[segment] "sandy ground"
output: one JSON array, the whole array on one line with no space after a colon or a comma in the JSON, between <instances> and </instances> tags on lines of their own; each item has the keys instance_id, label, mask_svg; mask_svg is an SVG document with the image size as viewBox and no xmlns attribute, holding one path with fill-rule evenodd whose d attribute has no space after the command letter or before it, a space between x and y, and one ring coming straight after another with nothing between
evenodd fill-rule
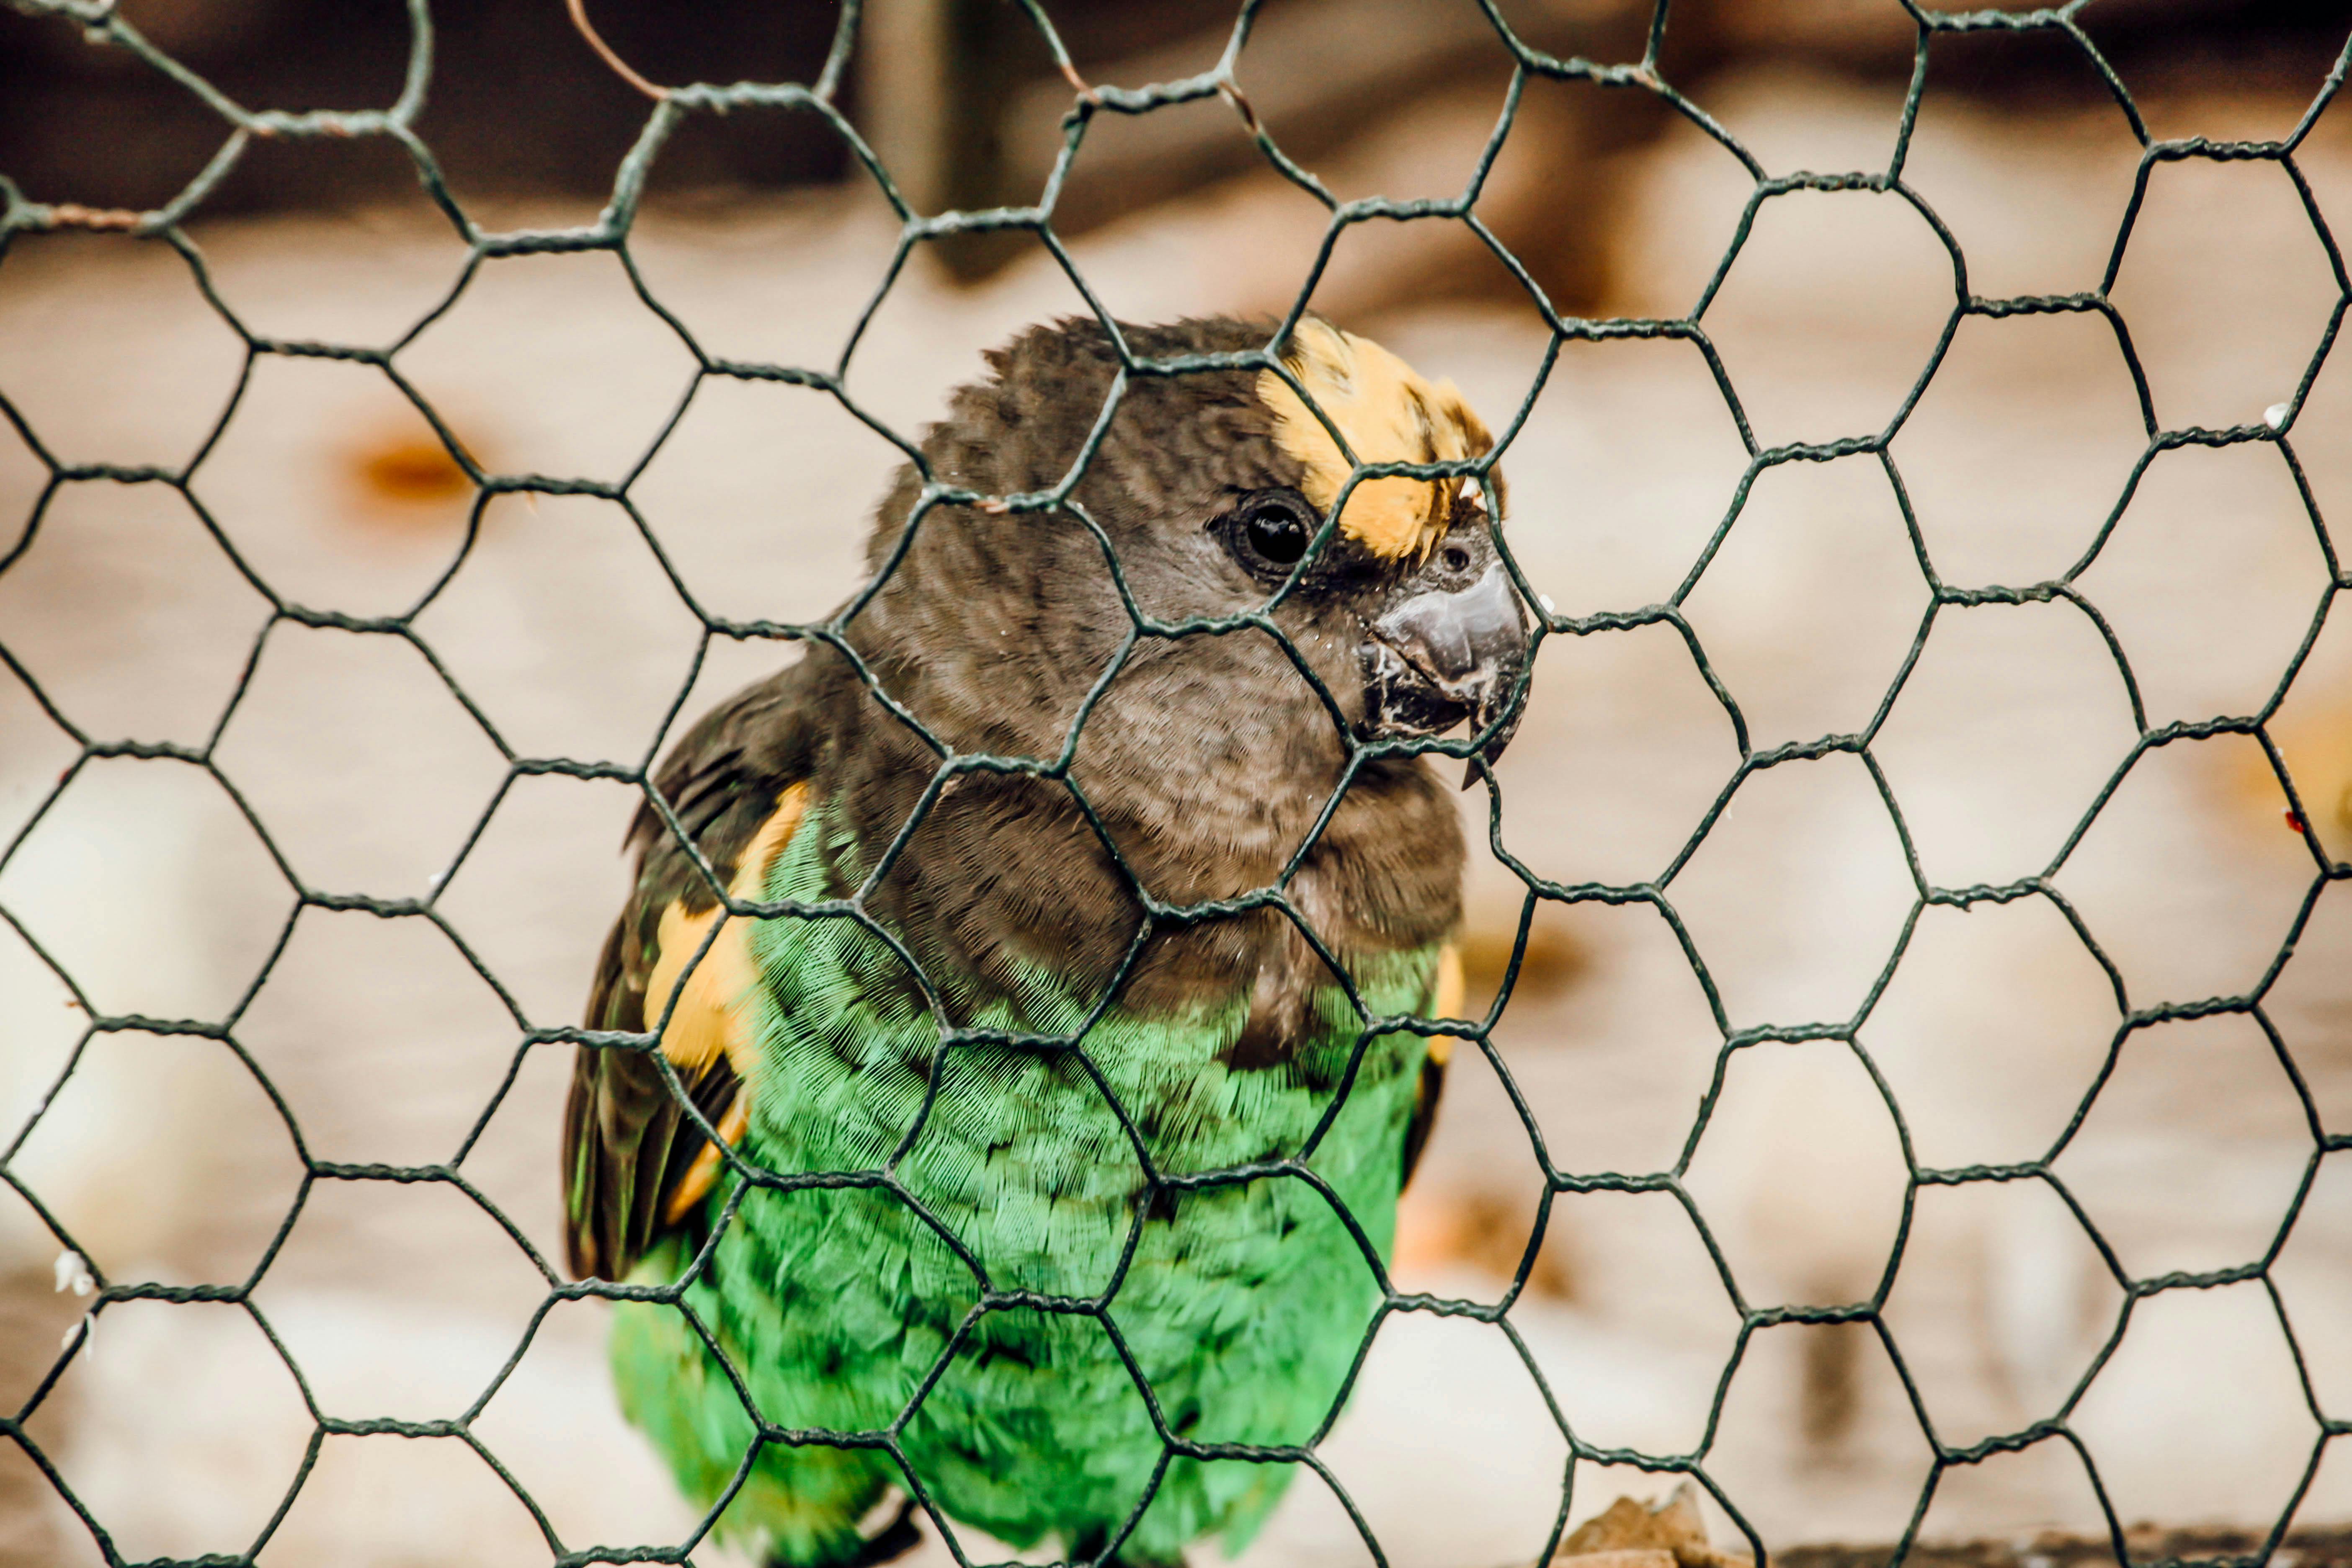
<instances>
[{"instance_id":1,"label":"sandy ground","mask_svg":"<svg viewBox=\"0 0 2352 1568\"><path fill-rule=\"evenodd\" d=\"M690 611L619 509L592 500L506 499L416 627L480 712L464 710L414 647L279 623L215 753L299 881L330 892L433 898L464 947L426 923L310 909L287 928L289 882L226 796L178 763L94 763L0 874L0 900L78 980L89 1005L161 1017L223 1017L320 1161L452 1158L543 1257L555 1257L557 1128L567 1053L515 1053L519 1025L572 1022L623 879L619 785L509 775L486 725L517 755L639 760L702 653L688 716L782 657L751 643L706 647ZM544 1280L485 1208L447 1185L302 1181L302 1165L257 1079L218 1043L189 1037L98 1037L13 1165L112 1280L244 1281L323 1410L341 1416L450 1417L489 1386L531 1323ZM2090 621L2069 605L1946 610L1874 747L1923 873L1937 887L2010 880L2045 868L2127 753L2137 729L2116 665ZM129 1559L244 1550L278 1507L313 1433L299 1393L249 1316L230 1306L111 1308L31 1425ZM1922 539L1951 584L2031 584L2063 571L2087 546L2147 441L2114 338L2092 318L1970 320L1893 448ZM2046 900L1921 916L1892 983L1860 1032L1925 1168L2031 1159L2051 1148L2106 1060L2119 1018L2115 987ZM1635 609L1675 593L1730 506L1747 462L1730 415L1696 350L1673 342L1569 347L1514 441L1509 536L1530 578L1567 614ZM162 487L74 486L50 500L37 544L0 580L0 639L92 735L203 743L268 615L185 507ZM1757 748L1852 731L1870 721L1929 601L1885 468L1869 456L1771 468L1686 608ZM194 488L256 573L288 600L359 616L395 613L438 580L464 535L465 503L415 458L425 432L378 374L363 366L264 359ZM1887 963L1916 900L1901 841L1863 763L1850 754L1757 773L1668 889L1735 1026L1848 1020ZM2326 570L2277 452L2184 450L2159 458L2082 584L2127 651L2149 725L2260 708L2320 605ZM2125 1268L2212 1268L2265 1258L2315 1143L2292 1081L2252 1020L2230 1016L2134 1034L2059 1170ZM2255 984L2315 882L2258 750L2242 738L2151 752L2125 780L2056 879L2141 1008ZM1555 638L1501 771L1502 840L1538 874L1631 885L1663 874L1732 777L1740 754L1722 709L1670 628ZM631 472L689 387L691 361L604 254L490 263L399 362L463 439L495 468L616 479ZM1822 440L1881 429L1916 380L1950 310L1952 270L1931 232L1892 197L1802 195L1769 206L1706 319L1758 439ZM1867 1298L1904 1215L1906 1163L1897 1128L1859 1054L1836 1041L1736 1052L1685 1184L1749 1307ZM895 454L807 391L714 379L698 389L632 492L686 590L706 613L777 620L820 615L851 587L866 512ZM1499 1331L1458 1321L1390 1321L1326 1455L1400 1568L1496 1563L1530 1555L1559 1505L1566 1446L1523 1363ZM1927 1416L1947 1443L2017 1430L2056 1409L2113 1330L2122 1294L2052 1189L2037 1183L1922 1189L1886 1311ZM1643 905L1545 910L1553 957L1495 1032L1559 1168L1666 1171L1684 1158L1724 1033L1665 921ZM23 242L0 272L0 384L65 460L183 464L211 437L241 356L170 252L109 238ZM2301 1481L2319 1435L2260 1282L2145 1301L2073 1420L2125 1518L2261 1524ZM1670 1196L1565 1195L1513 1323L1581 1438L1659 1456L1707 1436L1739 1320L1698 1232ZM2170 166L2159 173L2116 290L2166 426L2253 421L2288 399L2336 289L2280 172L2263 164ZM1894 1539L1930 1470L1919 1416L1864 1330L1782 1327L1758 1332L1723 1396L1706 1468L1769 1543ZM872 203L836 195L786 202L656 203L633 242L648 285L713 353L738 359L828 360L889 245ZM1930 100L1908 175L1965 247L1981 295L2092 286L2130 185L2133 151L2114 115L2011 117ZM690 1526L650 1455L618 1419L600 1369L593 1305L551 1314L474 1428L568 1547L677 1540ZM453 1440L332 1437L260 1560L270 1564L545 1562L540 1529L478 1454ZM463 253L417 214L200 224L194 230L232 308L258 332L386 342L456 280ZM1251 180L1089 238L1076 252L1090 284L1134 319L1278 302L1315 235L1297 193ZM1405 1281L1490 1300L1522 1248L1539 1183L1528 1136L1495 1075L1473 1055L1458 1068L1409 1216ZM980 350L1038 318L1080 307L1043 257L978 292L910 272L888 296L850 384L879 416L908 428L938 410ZM1718 149L1678 134L1641 158L1620 242L1630 311L1678 313L1723 253L1746 178ZM2273 1276L2307 1361L2314 1398L2352 1415L2352 1164L2323 1163ZM1728 85L1711 105L1774 171L1883 167L1900 99L1790 76ZM2352 898L2322 899L2266 1007L2326 1127L2352 1131ZM1523 308L1452 306L1353 323L1454 378L1491 417L1519 405L1546 337ZM2058 1442L1953 1471L1924 1524L1939 1540L2096 1523L2082 1464ZM2276 726L2312 826L2339 854L2352 822L2352 637L2339 624L2316 647ZM12 1127L56 1080L81 1014L47 967L0 929L0 1104ZM14 1407L47 1374L73 1306L47 1289L57 1247L0 1194L0 1238L22 1284L0 1316L0 1403ZM1443 190L1472 157L1492 107L1439 103L1331 173L1402 195ZM0 677L0 834L45 800L74 745ZM2352 508L2352 371L2322 374L2292 435L2324 515ZM0 1453L0 1562L95 1561L16 1452ZM1254 1568L1365 1560L1347 1521L1310 1477L1247 1553ZM2352 217L2352 137L2325 123L2304 162L2319 202ZM2214 135L2283 129L2284 100L2195 100L2171 107ZM2352 1460L2324 1465L2302 1507L2305 1522L2352 1518ZM0 520L28 513L42 474L0 434ZM1482 864L1474 927L1507 931L1521 887ZM1572 1512L1659 1478L1580 1465Z\"/></svg>"}]
</instances>

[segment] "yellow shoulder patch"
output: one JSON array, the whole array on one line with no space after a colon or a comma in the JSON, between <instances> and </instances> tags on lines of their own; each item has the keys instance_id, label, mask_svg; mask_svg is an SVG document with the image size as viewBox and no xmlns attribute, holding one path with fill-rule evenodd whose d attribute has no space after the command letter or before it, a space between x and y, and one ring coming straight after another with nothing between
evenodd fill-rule
<instances>
[{"instance_id":1,"label":"yellow shoulder patch","mask_svg":"<svg viewBox=\"0 0 2352 1568\"><path fill-rule=\"evenodd\" d=\"M680 1224L708 1197L720 1167L719 1147L717 1143L704 1142L673 1192L663 1211L663 1222L667 1226ZM740 1142L748 1128L750 1096L740 1086L736 1096L715 1126L722 1142L730 1147Z\"/></svg>"},{"instance_id":2,"label":"yellow shoulder patch","mask_svg":"<svg viewBox=\"0 0 2352 1568\"><path fill-rule=\"evenodd\" d=\"M1492 437L1449 379L1430 383L1381 345L1311 318L1298 322L1283 358L1361 463L1427 462L1473 458L1489 449ZM1429 481L1395 477L1365 480L1349 496L1339 531L1386 560L1426 554L1444 529L1463 480ZM1257 395L1273 413L1276 442L1306 468L1305 494L1328 513L1354 468L1330 431L1283 378L1268 370L1260 374Z\"/></svg>"},{"instance_id":3,"label":"yellow shoulder patch","mask_svg":"<svg viewBox=\"0 0 2352 1568\"><path fill-rule=\"evenodd\" d=\"M646 1004L649 1018L658 1018L666 1006L670 1016L662 1034L662 1051L683 1075L700 1071L723 1051L739 1076L747 1079L754 1069L749 1025L758 976L748 947L748 921L729 919L723 903L690 916L679 901L664 910L657 930L657 958L647 983ZM799 824L806 804L807 784L801 782L780 793L775 809L743 852L728 891L736 900L755 900L762 897L768 868ZM702 944L714 924L724 923L706 952ZM698 952L702 960L685 972Z\"/></svg>"},{"instance_id":4,"label":"yellow shoulder patch","mask_svg":"<svg viewBox=\"0 0 2352 1568\"><path fill-rule=\"evenodd\" d=\"M657 931L658 957L648 982L646 1005L654 1017L677 994L661 1039L661 1049L684 1077L705 1069L722 1050L739 1079L735 1097L715 1126L722 1141L730 1146L740 1141L748 1126L756 1056L750 1028L758 978L748 943L748 922L729 917L723 903L691 917L675 901L663 913ZM804 812L808 785L800 782L779 793L776 808L743 851L727 891L737 900L762 899L769 868L794 832ZM664 1224L678 1224L708 1196L719 1169L719 1147L704 1143L664 1205ZM689 975L680 973L698 951L714 922L726 921Z\"/></svg>"},{"instance_id":5,"label":"yellow shoulder patch","mask_svg":"<svg viewBox=\"0 0 2352 1568\"><path fill-rule=\"evenodd\" d=\"M1466 995L1465 974L1459 943L1449 941L1440 951L1429 1016L1440 1018L1461 1016ZM1457 1037L1447 1036L1433 1036L1428 1039L1427 1051L1429 1058L1442 1068L1449 1062Z\"/></svg>"}]
</instances>

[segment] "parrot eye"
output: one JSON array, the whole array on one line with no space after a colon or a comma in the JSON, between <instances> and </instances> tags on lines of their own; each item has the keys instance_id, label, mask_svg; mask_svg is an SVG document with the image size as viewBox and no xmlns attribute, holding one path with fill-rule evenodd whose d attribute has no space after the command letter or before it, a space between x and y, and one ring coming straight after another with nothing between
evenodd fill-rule
<instances>
[{"instance_id":1,"label":"parrot eye","mask_svg":"<svg viewBox=\"0 0 2352 1568\"><path fill-rule=\"evenodd\" d=\"M1224 534L1227 547L1241 563L1260 576L1284 577L1302 559L1313 536L1315 520L1304 499L1288 490L1254 492L1229 514Z\"/></svg>"}]
</instances>

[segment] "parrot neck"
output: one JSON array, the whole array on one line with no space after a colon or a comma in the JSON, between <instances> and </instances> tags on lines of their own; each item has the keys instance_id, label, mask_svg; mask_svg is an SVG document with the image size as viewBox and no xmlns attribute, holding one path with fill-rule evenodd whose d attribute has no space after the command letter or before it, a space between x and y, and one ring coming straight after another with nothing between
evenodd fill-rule
<instances>
[{"instance_id":1,"label":"parrot neck","mask_svg":"<svg viewBox=\"0 0 2352 1568\"><path fill-rule=\"evenodd\" d=\"M1126 1005L1171 1012L1223 1006L1248 994L1281 1013L1298 1012L1333 977L1286 913L1265 906L1205 919L1162 914L1148 923L1138 883L1164 906L1239 898L1276 885L1328 950L1350 970L1430 948L1458 925L1464 847L1455 807L1432 773L1415 761L1364 768L1286 882L1287 864L1322 816L1328 793L1282 785L1298 768L1260 780L1214 753L1169 741L1162 766L1086 766L1084 745L1075 773L1093 820L1065 782L1027 773L968 771L935 789L940 758L842 663L830 684L826 748L816 760L811 798L828 835L826 897L850 898L882 868L865 896L867 912L903 943L937 986L960 992L973 1007L1018 994L1043 972L1081 994L1099 995L1116 982Z\"/></svg>"}]
</instances>

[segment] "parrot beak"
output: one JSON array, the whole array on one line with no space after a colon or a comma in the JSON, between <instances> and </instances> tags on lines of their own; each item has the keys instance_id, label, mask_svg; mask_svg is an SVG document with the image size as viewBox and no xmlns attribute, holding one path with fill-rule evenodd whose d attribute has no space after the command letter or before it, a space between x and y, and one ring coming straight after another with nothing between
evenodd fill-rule
<instances>
[{"instance_id":1,"label":"parrot beak","mask_svg":"<svg viewBox=\"0 0 2352 1568\"><path fill-rule=\"evenodd\" d=\"M1529 637L1520 603L1489 541L1474 540L1439 552L1427 566L1398 587L1389 605L1373 619L1360 656L1366 680L1366 708L1360 732L1368 738L1433 736L1467 719L1474 735L1488 736L1479 753L1490 763L1500 757L1520 718L1511 704L1528 660ZM1465 774L1465 789L1477 773L1474 763Z\"/></svg>"}]
</instances>

